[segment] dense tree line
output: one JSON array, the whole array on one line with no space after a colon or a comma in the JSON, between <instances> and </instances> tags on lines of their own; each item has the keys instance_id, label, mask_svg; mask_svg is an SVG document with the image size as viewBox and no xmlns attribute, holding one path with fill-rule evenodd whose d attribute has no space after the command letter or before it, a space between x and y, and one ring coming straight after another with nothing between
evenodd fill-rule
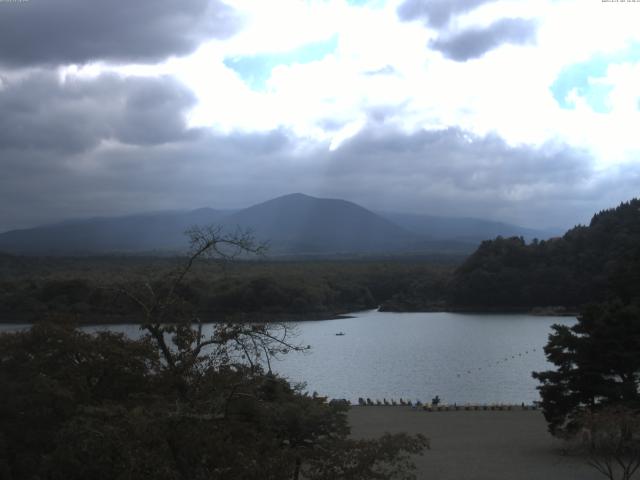
<instances>
[{"instance_id":1,"label":"dense tree line","mask_svg":"<svg viewBox=\"0 0 640 480\"><path fill-rule=\"evenodd\" d=\"M528 244L521 238L500 238L485 242L457 269L449 287L449 301L451 305L465 307L518 307L559 306L576 307L591 302L599 302L616 296L627 303L640 293L640 200L634 199L613 209L603 211L595 215L588 226L578 226L568 231L563 237L542 241L534 241Z\"/></svg>"},{"instance_id":2,"label":"dense tree line","mask_svg":"<svg viewBox=\"0 0 640 480\"><path fill-rule=\"evenodd\" d=\"M424 287L438 284L437 296L442 299L444 283L452 267L448 264L436 265L397 260L393 261L295 262L245 261L222 265L214 260L195 266L191 275L176 293L195 308L203 318L220 319L246 314L268 318L280 315L327 315L372 308L389 301L395 302L408 296L416 297L431 288ZM79 321L130 319L137 307L121 290L121 285L133 282L148 281L152 283L179 263L179 259L153 258L108 258L46 259L40 264L28 258L8 257L0 261L0 313L7 319L39 321L44 318L70 314Z\"/></svg>"}]
</instances>

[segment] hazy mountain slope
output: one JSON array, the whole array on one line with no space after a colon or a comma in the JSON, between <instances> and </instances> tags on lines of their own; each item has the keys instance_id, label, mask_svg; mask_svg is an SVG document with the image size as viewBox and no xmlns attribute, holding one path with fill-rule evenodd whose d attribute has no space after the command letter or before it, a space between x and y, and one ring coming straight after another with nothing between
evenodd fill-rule
<instances>
[{"instance_id":1,"label":"hazy mountain slope","mask_svg":"<svg viewBox=\"0 0 640 480\"><path fill-rule=\"evenodd\" d=\"M120 252L129 253L158 250L175 250L184 248L188 245L183 231L194 225L217 223L225 215L224 211L203 208L185 212L163 212L107 218L97 218L70 221L28 229L16 230L0 234L0 251L29 254L52 254L57 255Z\"/></svg>"},{"instance_id":2,"label":"hazy mountain slope","mask_svg":"<svg viewBox=\"0 0 640 480\"><path fill-rule=\"evenodd\" d=\"M559 235L560 231L546 230L537 230L506 223L466 217L446 217L427 215L384 212L378 212L381 216L414 233L436 240L449 240L453 239L464 242L472 243L477 246L481 241L499 236L508 237L521 236L530 241L535 238L544 239Z\"/></svg>"},{"instance_id":3,"label":"hazy mountain slope","mask_svg":"<svg viewBox=\"0 0 640 480\"><path fill-rule=\"evenodd\" d=\"M290 194L238 211L223 211L206 208L190 211L159 212L108 218L98 218L70 221L28 229L11 231L0 235L0 252L46 255L82 255L86 254L174 252L184 249L188 244L183 232L193 225L220 224L229 232L239 229L251 229L258 240L269 242L271 255L298 255L442 253L466 254L472 252L482 240L500 235L505 236L546 237L540 232L502 223L473 219L461 219L405 214L377 214L352 202L336 199L322 199L300 194Z\"/></svg>"},{"instance_id":4,"label":"hazy mountain slope","mask_svg":"<svg viewBox=\"0 0 640 480\"><path fill-rule=\"evenodd\" d=\"M252 229L256 237L261 240L269 240L272 252L309 253L321 253L395 251L409 249L421 239L417 236L366 209L351 202L335 199L320 199L301 194L292 194L273 199L240 211L224 219L225 225L230 228L237 226Z\"/></svg>"}]
</instances>

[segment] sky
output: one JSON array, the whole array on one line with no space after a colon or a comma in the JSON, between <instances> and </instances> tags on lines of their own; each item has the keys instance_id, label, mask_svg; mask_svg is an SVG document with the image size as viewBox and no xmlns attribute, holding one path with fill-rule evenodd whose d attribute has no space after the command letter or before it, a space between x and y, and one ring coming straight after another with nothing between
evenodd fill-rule
<instances>
[{"instance_id":1,"label":"sky","mask_svg":"<svg viewBox=\"0 0 640 480\"><path fill-rule=\"evenodd\" d=\"M566 227L588 222L593 213L640 195L640 1L566 0L251 0L55 0L0 0L0 231L77 218L202 207L241 208L285 194L299 192L321 197L344 198L375 210L486 218L539 228Z\"/></svg>"}]
</instances>

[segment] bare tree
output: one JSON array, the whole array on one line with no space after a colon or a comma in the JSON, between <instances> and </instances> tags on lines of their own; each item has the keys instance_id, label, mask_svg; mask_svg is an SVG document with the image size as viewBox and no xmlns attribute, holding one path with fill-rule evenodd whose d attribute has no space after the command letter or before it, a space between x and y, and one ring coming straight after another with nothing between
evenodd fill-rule
<instances>
[{"instance_id":1,"label":"bare tree","mask_svg":"<svg viewBox=\"0 0 640 480\"><path fill-rule=\"evenodd\" d=\"M582 419L583 428L574 437L588 457L588 464L610 480L631 480L640 466L640 411L622 406L609 406L597 411L586 413Z\"/></svg>"},{"instance_id":2,"label":"bare tree","mask_svg":"<svg viewBox=\"0 0 640 480\"><path fill-rule=\"evenodd\" d=\"M271 372L271 358L293 350L299 351L308 349L290 342L292 336L291 327L283 323L258 323L239 322L214 324L210 334L204 335L202 322L196 309L182 298L180 291L198 259L213 258L225 263L242 256L264 254L267 245L257 242L249 231L237 231L231 234L226 233L219 226L194 227L185 232L189 238L190 248L184 263L157 281L136 282L121 286L119 291L140 307L144 317L141 327L155 343L162 357L164 367L182 376L193 370L202 362L227 364L234 359L240 359L256 369L263 359Z\"/></svg>"}]
</instances>

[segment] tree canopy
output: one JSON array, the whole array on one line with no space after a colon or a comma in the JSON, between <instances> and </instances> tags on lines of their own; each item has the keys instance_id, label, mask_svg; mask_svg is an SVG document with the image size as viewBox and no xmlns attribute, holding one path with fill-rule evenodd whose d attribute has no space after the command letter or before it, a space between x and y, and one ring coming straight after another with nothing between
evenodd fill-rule
<instances>
[{"instance_id":1,"label":"tree canopy","mask_svg":"<svg viewBox=\"0 0 640 480\"><path fill-rule=\"evenodd\" d=\"M625 406L636 409L640 408L640 308L636 305L625 304L619 301L613 301L608 303L591 305L584 308L574 327L555 325L545 350L548 360L556 366L556 370L536 372L532 375L541 382L539 389L542 399L542 408L551 432L556 435L570 435L581 428L581 420L586 412L593 412L611 405Z\"/></svg>"},{"instance_id":2,"label":"tree canopy","mask_svg":"<svg viewBox=\"0 0 640 480\"><path fill-rule=\"evenodd\" d=\"M520 237L502 238L486 241L457 269L450 285L450 303L456 306L491 307L517 307L558 306L579 307L590 302L604 301L613 296L628 302L640 296L640 198L620 204L617 208L600 212L593 216L589 226L578 226L568 231L563 237L540 241L535 240L528 244Z\"/></svg>"},{"instance_id":3,"label":"tree canopy","mask_svg":"<svg viewBox=\"0 0 640 480\"><path fill-rule=\"evenodd\" d=\"M217 230L192 231L193 251L183 266L156 282L135 282L122 285L123 292L141 308L142 338L136 341L108 331L90 335L66 323L42 323L24 331L0 334L0 458L0 480L49 478L53 480L108 479L200 480L211 479L414 479L411 456L422 452L426 445L424 436L388 435L372 440L350 439L345 404L327 402L325 397L304 393L304 386L291 384L270 371L268 358L305 347L291 343L284 325L244 323L217 323L209 336L204 335L197 314L178 292L196 260L211 251L223 259L237 251L256 251L248 236L224 236Z\"/></svg>"}]
</instances>

